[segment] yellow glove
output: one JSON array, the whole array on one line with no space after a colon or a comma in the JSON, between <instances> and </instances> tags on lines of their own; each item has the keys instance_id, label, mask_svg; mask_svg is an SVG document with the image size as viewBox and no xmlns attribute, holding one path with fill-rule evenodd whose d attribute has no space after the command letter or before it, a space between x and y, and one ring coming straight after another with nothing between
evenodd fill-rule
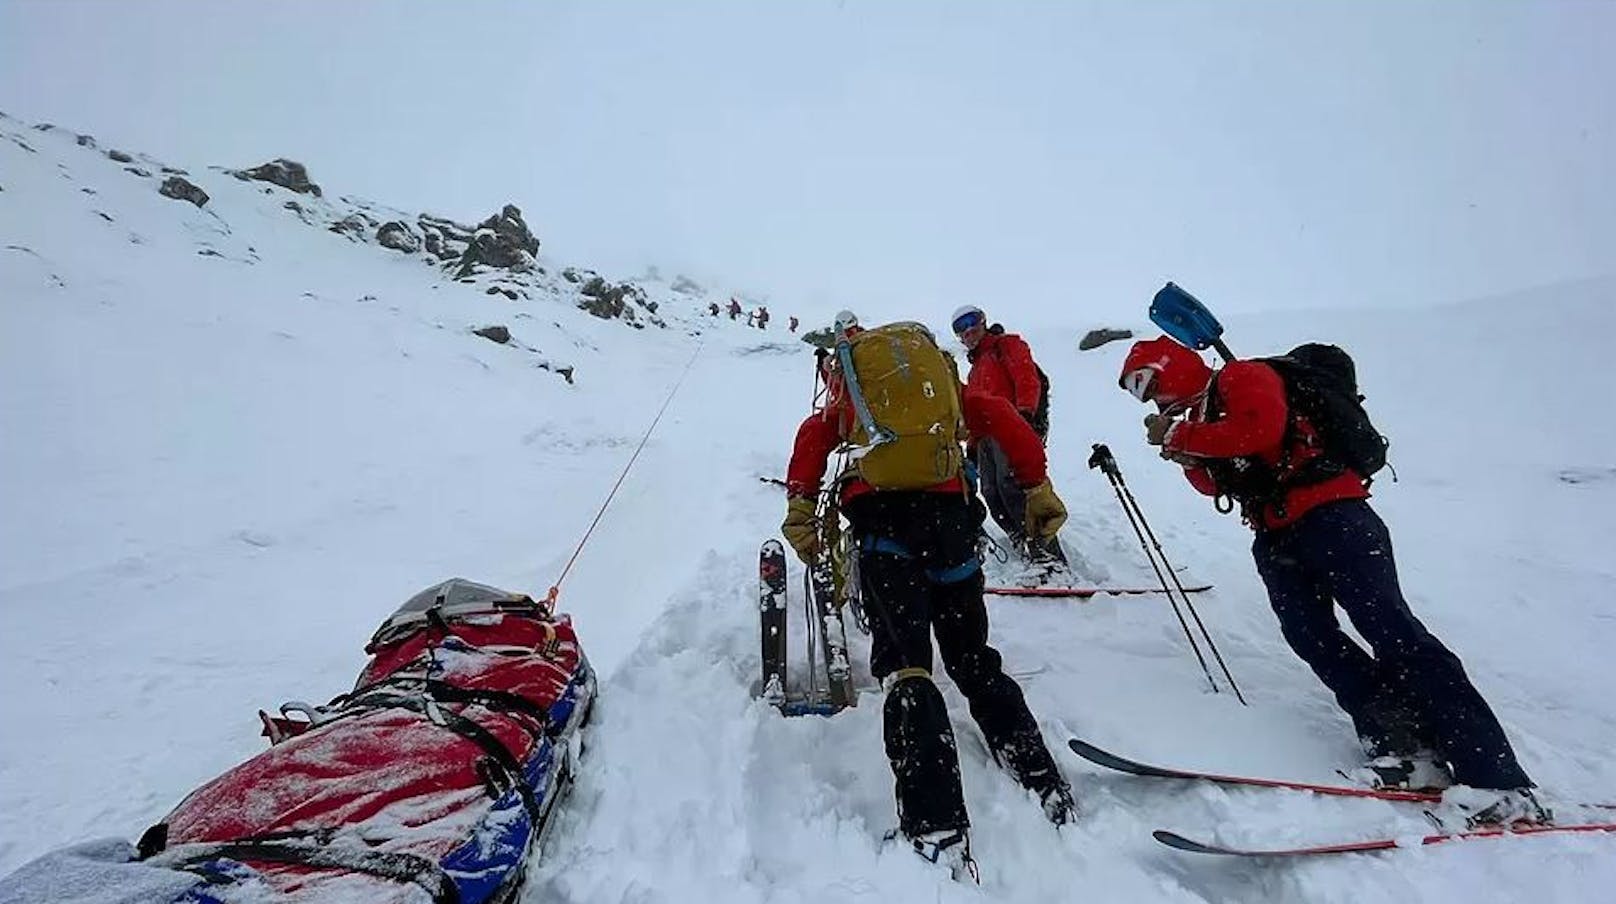
<instances>
[{"instance_id":1,"label":"yellow glove","mask_svg":"<svg viewBox=\"0 0 1616 904\"><path fill-rule=\"evenodd\" d=\"M815 510L815 500L805 497L793 497L788 499L788 511L782 526L782 532L787 542L792 546L798 557L804 564L813 565L820 555L819 532L819 522Z\"/></svg>"},{"instance_id":2,"label":"yellow glove","mask_svg":"<svg viewBox=\"0 0 1616 904\"><path fill-rule=\"evenodd\" d=\"M1044 482L1026 491L1025 512L1025 525L1028 536L1040 539L1047 539L1055 536L1059 529L1066 522L1068 514L1064 505L1055 492L1050 481L1046 479Z\"/></svg>"}]
</instances>

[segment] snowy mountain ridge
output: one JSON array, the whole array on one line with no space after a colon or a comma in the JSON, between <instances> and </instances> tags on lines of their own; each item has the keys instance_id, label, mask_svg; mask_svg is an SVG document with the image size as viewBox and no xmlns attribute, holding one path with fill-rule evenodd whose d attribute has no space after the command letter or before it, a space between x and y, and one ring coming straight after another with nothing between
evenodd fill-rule
<instances>
[{"instance_id":1,"label":"snowy mountain ridge","mask_svg":"<svg viewBox=\"0 0 1616 904\"><path fill-rule=\"evenodd\" d=\"M527 900L601 901L1437 901L1600 900L1616 878L1610 838L1506 840L1283 865L1189 859L1149 840L1159 826L1244 844L1420 834L1427 822L1410 806L1167 784L1104 773L1063 754L1067 734L1164 764L1328 782L1359 757L1346 718L1280 638L1248 554L1249 531L1199 497L1140 441L1142 409L1115 385L1124 343L1077 354L1082 321L1027 332L1052 385L1051 477L1073 515L1063 537L1085 581L1123 586L1153 581L1107 483L1085 467L1091 442L1109 442L1175 566L1217 588L1195 599L1252 706L1210 693L1160 598L990 602L994 637L1077 792L1082 819L1058 834L985 752L958 692L942 681L957 731L983 886L959 886L880 839L895 821L865 638L854 637L861 705L830 719L784 719L749 695L757 666L756 547L777 531L784 500L762 477L780 475L814 381L805 344L704 314L705 297L647 279L633 323L580 310L584 288L541 252L527 271L487 266L460 284L447 263L379 246L372 230L395 220L422 232L419 216L205 171L186 175L210 197L203 207L159 194L164 164L131 154L124 163L66 133L0 120L0 612L0 684L0 873L56 846L95 836L135 837L195 786L261 748L254 711L290 699L323 700L349 688L375 624L412 592L454 574L539 594L554 582L661 406L668 409L560 591L603 682L582 776L531 874ZM1616 797L1609 549L1616 539L1616 424L1599 412L1616 284L1602 279L1451 307L1392 313L1300 312L1228 319L1236 352L1267 355L1315 338L1347 346L1400 476L1375 486L1412 607L1460 656L1546 793L1563 802ZM514 342L498 345L471 332L505 324ZM947 314L916 301L908 316L938 324ZM357 237L330 228L362 213Z\"/></svg>"},{"instance_id":2,"label":"snowy mountain ridge","mask_svg":"<svg viewBox=\"0 0 1616 904\"><path fill-rule=\"evenodd\" d=\"M241 170L217 166L195 173L142 154L102 147L95 137L44 123L28 126L0 112L0 140L13 156L8 173L25 172L28 164L52 160L59 176L72 184L83 175L81 207L116 232L119 212L97 186L115 169L165 198L199 208L188 216L180 207L168 212L193 237L195 254L249 267L265 261L257 247L237 235L230 222L245 217L272 218L277 215L432 266L446 286L465 287L514 302L539 300L569 304L603 319L616 319L636 328L668 326L657 310L670 295L689 308L692 298L706 302L700 286L680 276L676 293L667 285L614 282L589 269L538 259L540 245L515 205L509 205L472 227L432 213L410 214L366 199L325 193L302 164L281 158ZM46 262L38 249L9 245L7 250ZM128 232L128 241L136 246L148 240L139 232Z\"/></svg>"}]
</instances>

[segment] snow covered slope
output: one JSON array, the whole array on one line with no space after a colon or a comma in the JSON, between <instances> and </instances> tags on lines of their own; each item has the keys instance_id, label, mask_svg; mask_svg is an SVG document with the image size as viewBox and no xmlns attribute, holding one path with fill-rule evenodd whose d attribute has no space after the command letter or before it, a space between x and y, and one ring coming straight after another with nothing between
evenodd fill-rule
<instances>
[{"instance_id":1,"label":"snow covered slope","mask_svg":"<svg viewBox=\"0 0 1616 904\"><path fill-rule=\"evenodd\" d=\"M1103 773L1056 752L1078 792L1083 821L1058 834L989 758L951 688L983 888L959 887L880 839L895 822L875 694L836 718L785 720L748 696L756 668L755 552L783 514L779 489L756 478L780 473L812 383L807 346L699 314L706 301L648 286L668 329L639 328L579 311L575 288L531 275L517 300L455 283L416 259L312 227L283 207L290 194L212 171L190 175L212 198L198 210L64 134L0 123L0 612L0 725L0 873L54 846L99 834L132 837L196 785L259 748L254 710L290 698L323 699L347 688L371 628L411 591L453 574L541 593L556 577L647 425L677 385L666 415L561 590L605 682L583 777L530 879L530 901L1063 900L1135 901L1596 900L1616 881L1616 838L1539 838L1280 865L1223 862L1172 853L1148 839L1155 826L1207 831L1226 841L1325 840L1421 832L1425 820L1409 806L1169 785ZM1309 338L1341 341L1355 354L1376 421L1391 437L1400 480L1376 485L1414 608L1463 658L1538 781L1563 800L1616 798L1610 548L1616 537L1616 431L1600 404L1614 387L1603 355L1616 289L1608 280L1413 312L1292 314L1230 322L1229 343L1244 354L1276 352ZM1114 386L1122 345L1078 354L1076 322L1028 336L1054 383L1052 476L1074 515L1064 539L1091 580L1133 585L1150 575L1105 480L1084 468L1091 442L1109 441L1175 564L1218 587L1196 599L1252 706L1209 692L1160 598L993 602L994 637L1055 746L1069 734L1164 763L1327 781L1355 760L1349 726L1311 675L1285 651L1246 552L1249 537L1142 446L1139 406ZM529 351L469 334L502 322ZM940 326L948 303L911 312ZM541 366L575 366L574 384Z\"/></svg>"}]
</instances>

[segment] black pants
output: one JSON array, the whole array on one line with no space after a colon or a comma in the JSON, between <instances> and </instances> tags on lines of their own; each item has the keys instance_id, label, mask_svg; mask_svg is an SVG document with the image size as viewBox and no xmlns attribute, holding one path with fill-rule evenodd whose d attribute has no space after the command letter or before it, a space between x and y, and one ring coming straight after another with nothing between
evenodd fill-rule
<instances>
[{"instance_id":1,"label":"black pants","mask_svg":"<svg viewBox=\"0 0 1616 904\"><path fill-rule=\"evenodd\" d=\"M988 622L975 543L983 519L981 509L961 494L925 492L878 492L856 498L844 507L859 547L859 570L863 602L872 632L871 674L889 683L884 711L885 744L894 774L900 826L907 835L968 826L953 732L942 695L931 680L933 632L946 672L969 702L970 712L996 757L1026 787L1039 793L1062 780L1016 682L1002 671L1000 654L988 644Z\"/></svg>"},{"instance_id":2,"label":"black pants","mask_svg":"<svg viewBox=\"0 0 1616 904\"><path fill-rule=\"evenodd\" d=\"M1372 754L1402 754L1427 746L1450 764L1459 783L1486 788L1517 788L1531 785L1493 712L1467 677L1459 660L1413 614L1400 591L1389 531L1365 500L1346 500L1319 506L1285 529L1258 532L1252 551L1286 641L1334 694ZM1342 631L1335 614L1335 604L1345 611L1373 653L1364 650Z\"/></svg>"}]
</instances>

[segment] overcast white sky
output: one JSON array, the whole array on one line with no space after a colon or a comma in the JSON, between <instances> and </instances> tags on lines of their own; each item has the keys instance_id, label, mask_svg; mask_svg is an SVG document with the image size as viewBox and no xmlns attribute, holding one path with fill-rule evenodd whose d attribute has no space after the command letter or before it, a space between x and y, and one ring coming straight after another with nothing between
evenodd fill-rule
<instances>
[{"instance_id":1,"label":"overcast white sky","mask_svg":"<svg viewBox=\"0 0 1616 904\"><path fill-rule=\"evenodd\" d=\"M1176 279L1220 310L1452 300L1616 270L1616 3L1489 0L1290 2L803 3L323 2L232 3L0 0L0 110L28 120L49 120L184 164L246 165L280 154L304 161L330 190L471 221L515 201L553 254L629 276L648 263L705 274L776 298L776 313L850 306L875 314L940 320L957 304L973 300L1009 322L1139 314L1163 279Z\"/></svg>"}]
</instances>

